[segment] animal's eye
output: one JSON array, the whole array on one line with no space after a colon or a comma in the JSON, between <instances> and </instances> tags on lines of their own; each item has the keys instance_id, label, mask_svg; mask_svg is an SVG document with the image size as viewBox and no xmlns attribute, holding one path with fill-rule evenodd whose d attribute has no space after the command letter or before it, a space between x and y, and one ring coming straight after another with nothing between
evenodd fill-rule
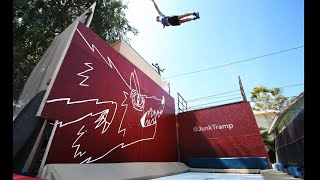
<instances>
[{"instance_id":1,"label":"animal's eye","mask_svg":"<svg viewBox=\"0 0 320 180\"><path fill-rule=\"evenodd\" d=\"M133 106L135 109L140 111L141 110L144 108L145 100L144 96L141 96L136 90L132 90L130 94L130 95L132 102Z\"/></svg>"}]
</instances>

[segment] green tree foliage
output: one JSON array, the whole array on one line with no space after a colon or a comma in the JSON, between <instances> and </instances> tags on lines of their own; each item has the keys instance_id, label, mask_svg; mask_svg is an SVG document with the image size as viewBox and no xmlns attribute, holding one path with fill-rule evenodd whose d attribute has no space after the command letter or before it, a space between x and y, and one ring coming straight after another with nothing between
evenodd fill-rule
<instances>
[{"instance_id":1,"label":"green tree foliage","mask_svg":"<svg viewBox=\"0 0 320 180\"><path fill-rule=\"evenodd\" d=\"M51 43L54 37L60 33L88 8L96 1L92 0L14 0L13 3L13 100L17 100L27 79L35 66ZM89 27L102 38L110 44L111 44L120 39L125 39L128 43L130 40L127 36L128 32L138 35L138 30L129 24L128 20L125 17L124 9L127 9L127 5L120 0L101 0L97 2L93 19Z\"/></svg>"},{"instance_id":2,"label":"green tree foliage","mask_svg":"<svg viewBox=\"0 0 320 180\"><path fill-rule=\"evenodd\" d=\"M255 102L254 106L252 107L254 111L255 110L261 111L270 110L276 110L280 111L281 110L285 107L289 105L295 97L293 97L290 99L289 99L283 95L282 96L282 92L280 88L268 89L267 87L263 86L258 86L260 87L255 87L251 93L251 100Z\"/></svg>"},{"instance_id":3,"label":"green tree foliage","mask_svg":"<svg viewBox=\"0 0 320 180\"><path fill-rule=\"evenodd\" d=\"M258 128L260 129L261 135L266 149L270 160L273 164L276 160L275 153L275 136L274 134L270 134L269 136L267 129L267 128L262 127Z\"/></svg>"},{"instance_id":4,"label":"green tree foliage","mask_svg":"<svg viewBox=\"0 0 320 180\"><path fill-rule=\"evenodd\" d=\"M267 87L263 86L257 86L259 87L255 87L251 93L251 100L255 102L254 106L251 108L254 110L261 111L272 110L276 110L280 111L285 107L291 104L292 101L294 100L295 96L289 99L283 95L281 90L280 88L268 89ZM276 161L275 156L275 135L273 134L268 134L267 129L268 128L260 127L260 129L261 135L269 157L271 162L273 163Z\"/></svg>"}]
</instances>

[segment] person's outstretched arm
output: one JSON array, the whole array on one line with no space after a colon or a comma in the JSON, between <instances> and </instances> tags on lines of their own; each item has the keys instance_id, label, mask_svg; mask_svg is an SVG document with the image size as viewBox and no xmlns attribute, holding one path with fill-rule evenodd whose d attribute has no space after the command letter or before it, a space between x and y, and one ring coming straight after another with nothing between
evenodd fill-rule
<instances>
[{"instance_id":1,"label":"person's outstretched arm","mask_svg":"<svg viewBox=\"0 0 320 180\"><path fill-rule=\"evenodd\" d=\"M151 0L153 3L156 9L160 16L164 15L159 9L157 5L154 0Z\"/></svg>"}]
</instances>

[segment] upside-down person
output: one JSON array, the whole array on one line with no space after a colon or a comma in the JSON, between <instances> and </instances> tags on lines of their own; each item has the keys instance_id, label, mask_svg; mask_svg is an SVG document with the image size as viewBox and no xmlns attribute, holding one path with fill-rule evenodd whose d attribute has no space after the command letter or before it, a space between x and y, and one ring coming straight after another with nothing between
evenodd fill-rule
<instances>
[{"instance_id":1,"label":"upside-down person","mask_svg":"<svg viewBox=\"0 0 320 180\"><path fill-rule=\"evenodd\" d=\"M180 15L167 16L162 13L159 9L157 5L154 0L151 0L153 3L155 7L155 8L159 14L160 15L156 17L156 20L162 24L164 29L165 26L178 26L183 23L189 22L193 20L200 19L199 12L187 13ZM187 17L189 16L195 16L193 17Z\"/></svg>"}]
</instances>

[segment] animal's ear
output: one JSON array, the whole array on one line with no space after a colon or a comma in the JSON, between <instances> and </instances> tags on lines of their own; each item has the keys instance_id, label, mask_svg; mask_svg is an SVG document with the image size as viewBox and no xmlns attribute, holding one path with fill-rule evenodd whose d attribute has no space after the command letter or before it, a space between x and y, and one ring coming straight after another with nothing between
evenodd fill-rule
<instances>
[{"instance_id":1,"label":"animal's ear","mask_svg":"<svg viewBox=\"0 0 320 180\"><path fill-rule=\"evenodd\" d=\"M140 87L137 75L135 70L131 73L130 80L130 85L131 89L135 89L140 95Z\"/></svg>"}]
</instances>

